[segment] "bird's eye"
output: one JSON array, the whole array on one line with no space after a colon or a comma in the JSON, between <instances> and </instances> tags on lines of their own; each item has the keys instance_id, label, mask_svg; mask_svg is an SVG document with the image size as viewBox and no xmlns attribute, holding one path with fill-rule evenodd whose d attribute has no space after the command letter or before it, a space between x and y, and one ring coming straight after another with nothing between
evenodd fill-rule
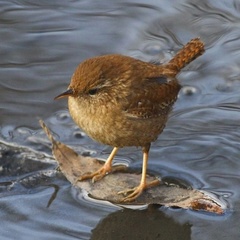
<instances>
[{"instance_id":1,"label":"bird's eye","mask_svg":"<svg viewBox=\"0 0 240 240\"><path fill-rule=\"evenodd\" d=\"M97 93L98 89L96 88L92 88L94 89L90 89L88 92L89 95L95 95Z\"/></svg>"}]
</instances>

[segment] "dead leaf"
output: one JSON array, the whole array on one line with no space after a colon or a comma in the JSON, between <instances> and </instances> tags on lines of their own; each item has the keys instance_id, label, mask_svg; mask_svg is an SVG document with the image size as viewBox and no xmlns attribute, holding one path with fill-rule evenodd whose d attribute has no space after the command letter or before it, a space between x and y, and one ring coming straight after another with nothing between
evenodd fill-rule
<instances>
[{"instance_id":1,"label":"dead leaf","mask_svg":"<svg viewBox=\"0 0 240 240\"><path fill-rule=\"evenodd\" d=\"M67 179L76 187L84 190L93 198L127 206L128 203L124 204L119 201L124 197L117 192L130 188L132 188L138 185L141 177L141 174L130 172L117 172L113 174L106 175L103 179L94 183L90 180L80 181L76 180L84 173L96 171L102 166L104 162L90 157L84 157L79 155L69 147L60 142L56 141L53 137L43 121L40 120L40 124L46 133L52 144L52 151L55 158L58 161L60 169ZM223 214L226 207L224 203L217 199L211 196L211 194L193 189L186 189L175 185L171 186L161 183L159 186L148 189L134 201L128 204L133 205L157 204L169 207L178 207L186 209L201 210L218 214ZM156 179L156 176L147 175L147 181L152 181Z\"/></svg>"}]
</instances>

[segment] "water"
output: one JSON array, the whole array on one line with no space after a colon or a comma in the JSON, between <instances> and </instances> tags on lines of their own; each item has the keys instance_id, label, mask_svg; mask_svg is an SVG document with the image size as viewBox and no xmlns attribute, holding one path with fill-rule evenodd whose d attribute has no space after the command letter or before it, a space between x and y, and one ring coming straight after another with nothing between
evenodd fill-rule
<instances>
[{"instance_id":1,"label":"water","mask_svg":"<svg viewBox=\"0 0 240 240\"><path fill-rule=\"evenodd\" d=\"M183 87L171 117L164 132L153 145L150 157L149 169L153 169L163 176L170 176L184 179L194 187L212 192L228 204L229 210L223 217L183 210L161 208L134 212L100 205L83 199L70 185L63 176L55 171L56 166L49 156L49 163L41 162L41 156L28 160L21 155L16 158L11 152L5 152L1 160L1 178L0 204L1 226L0 231L1 239L60 239L94 239L116 239L123 231L127 235L126 239L134 239L133 232L141 231L142 239L171 239L181 239L174 234L180 233L186 239L239 239L240 179L239 175L240 165L239 157L240 113L240 30L240 4L238 0L204 1L183 0L179 1L136 1L132 0L124 1L29 1L12 0L0 2L0 103L0 134L2 140L30 147L42 153L50 154L49 144L38 123L39 118L43 118L59 140L78 148L80 152L88 155L106 157L112 148L95 143L74 125L67 112L66 101L53 101L54 97L66 89L75 68L81 61L92 56L110 53L120 53L148 61L158 61L162 63L168 61L181 46L199 35L206 45L206 51L203 56L184 69L178 77ZM118 157L130 162L134 167L141 167L141 152L134 148L120 150ZM57 196L48 209L47 204L56 186L60 187ZM164 235L166 229L170 230Z\"/></svg>"}]
</instances>

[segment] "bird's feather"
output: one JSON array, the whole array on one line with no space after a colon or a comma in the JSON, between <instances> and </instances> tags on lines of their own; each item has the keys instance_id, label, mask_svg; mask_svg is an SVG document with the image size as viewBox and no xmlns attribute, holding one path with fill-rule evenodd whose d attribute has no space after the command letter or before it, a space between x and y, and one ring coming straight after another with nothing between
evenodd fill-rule
<instances>
[{"instance_id":1,"label":"bird's feather","mask_svg":"<svg viewBox=\"0 0 240 240\"><path fill-rule=\"evenodd\" d=\"M134 118L142 119L153 118L168 114L172 108L173 105L177 98L178 93L181 87L176 79L171 79L169 82L169 79L164 77L158 77L160 78L147 79L140 84L134 87L127 97L126 102L123 108L127 117Z\"/></svg>"}]
</instances>

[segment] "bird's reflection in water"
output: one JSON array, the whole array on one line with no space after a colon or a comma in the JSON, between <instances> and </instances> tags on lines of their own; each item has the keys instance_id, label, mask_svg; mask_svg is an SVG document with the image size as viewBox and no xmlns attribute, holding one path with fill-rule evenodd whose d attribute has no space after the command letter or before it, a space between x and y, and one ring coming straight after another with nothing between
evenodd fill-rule
<instances>
[{"instance_id":1,"label":"bird's reflection in water","mask_svg":"<svg viewBox=\"0 0 240 240\"><path fill-rule=\"evenodd\" d=\"M124 209L110 214L99 222L95 229L92 230L91 240L121 240L125 239L138 240L159 240L157 239L166 240L186 240L191 239L191 225L187 223L183 224L183 225L176 222L170 217L166 215L154 206L152 206L147 209L139 211L139 210Z\"/></svg>"}]
</instances>

